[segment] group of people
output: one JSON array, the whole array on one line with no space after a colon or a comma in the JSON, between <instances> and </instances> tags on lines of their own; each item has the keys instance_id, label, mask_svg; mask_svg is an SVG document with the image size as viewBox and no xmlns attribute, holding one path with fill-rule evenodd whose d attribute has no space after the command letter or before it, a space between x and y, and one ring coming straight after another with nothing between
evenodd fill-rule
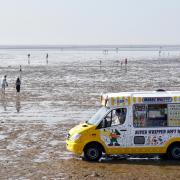
<instances>
[{"instance_id":1,"label":"group of people","mask_svg":"<svg viewBox=\"0 0 180 180\"><path fill-rule=\"evenodd\" d=\"M5 90L7 86L8 88L8 83L6 77L7 79L7 75L4 75L1 80L1 89L3 94L5 94ZM20 91L21 81L20 77L17 77L15 84L16 88L16 92L19 93Z\"/></svg>"},{"instance_id":2,"label":"group of people","mask_svg":"<svg viewBox=\"0 0 180 180\"><path fill-rule=\"evenodd\" d=\"M126 67L127 65L127 58L125 58L124 63ZM123 61L121 61L121 68L123 64Z\"/></svg>"},{"instance_id":3,"label":"group of people","mask_svg":"<svg viewBox=\"0 0 180 180\"><path fill-rule=\"evenodd\" d=\"M48 60L49 56L47 52L46 57L46 64L48 64ZM30 56L32 55L28 54L27 57L28 55L28 64L30 64Z\"/></svg>"},{"instance_id":4,"label":"group of people","mask_svg":"<svg viewBox=\"0 0 180 180\"><path fill-rule=\"evenodd\" d=\"M127 58L125 58L123 63L123 61L120 62L121 64L121 68L124 62L125 66L126 68L127 66ZM101 68L102 61L100 59L99 64ZM119 61L118 59L116 62L119 63Z\"/></svg>"}]
</instances>

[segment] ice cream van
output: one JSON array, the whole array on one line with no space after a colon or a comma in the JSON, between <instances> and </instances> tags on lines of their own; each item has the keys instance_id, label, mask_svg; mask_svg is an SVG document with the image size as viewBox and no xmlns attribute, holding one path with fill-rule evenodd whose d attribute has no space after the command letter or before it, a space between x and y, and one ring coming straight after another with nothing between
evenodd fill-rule
<instances>
[{"instance_id":1,"label":"ice cream van","mask_svg":"<svg viewBox=\"0 0 180 180\"><path fill-rule=\"evenodd\" d=\"M101 158L102 154L112 155L127 154L131 155L138 154L156 154L167 155L170 159L180 160L180 91L166 91L159 89L161 90L146 92L126 92L103 94L101 97L101 102L102 106L93 117L84 123L73 128L69 131L66 144L68 150L78 155L83 155L86 160L93 161L97 161Z\"/></svg>"}]
</instances>

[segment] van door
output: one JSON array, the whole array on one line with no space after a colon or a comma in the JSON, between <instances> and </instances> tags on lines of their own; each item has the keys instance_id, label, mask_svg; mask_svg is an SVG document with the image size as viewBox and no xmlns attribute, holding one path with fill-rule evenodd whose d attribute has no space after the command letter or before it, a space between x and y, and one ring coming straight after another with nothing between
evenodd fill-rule
<instances>
[{"instance_id":1,"label":"van door","mask_svg":"<svg viewBox=\"0 0 180 180\"><path fill-rule=\"evenodd\" d=\"M102 141L106 144L107 148L114 148L127 147L127 128L126 124L127 114L127 108L115 108L117 109L112 109L104 118L100 125L100 137Z\"/></svg>"}]
</instances>

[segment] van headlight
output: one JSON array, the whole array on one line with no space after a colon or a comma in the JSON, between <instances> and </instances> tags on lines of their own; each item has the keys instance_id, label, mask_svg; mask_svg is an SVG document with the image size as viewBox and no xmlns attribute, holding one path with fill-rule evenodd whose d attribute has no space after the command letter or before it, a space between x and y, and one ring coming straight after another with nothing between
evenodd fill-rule
<instances>
[{"instance_id":1,"label":"van headlight","mask_svg":"<svg viewBox=\"0 0 180 180\"><path fill-rule=\"evenodd\" d=\"M72 135L70 139L72 141L76 141L78 138L79 140L80 134L76 133L77 134Z\"/></svg>"}]
</instances>

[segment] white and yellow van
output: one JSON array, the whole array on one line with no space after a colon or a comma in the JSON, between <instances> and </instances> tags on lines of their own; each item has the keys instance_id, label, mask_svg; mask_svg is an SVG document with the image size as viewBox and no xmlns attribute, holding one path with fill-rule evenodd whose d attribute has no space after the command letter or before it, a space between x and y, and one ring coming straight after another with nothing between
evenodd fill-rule
<instances>
[{"instance_id":1,"label":"white and yellow van","mask_svg":"<svg viewBox=\"0 0 180 180\"><path fill-rule=\"evenodd\" d=\"M73 152L78 155L84 154L84 158L91 161L96 161L100 159L103 153L110 155L125 154L165 154L169 157L180 161L180 91L172 91L156 90L158 91L144 92L125 92L106 94L101 95L101 102L102 106L94 116L86 122L75 127L70 130L66 141L68 150Z\"/></svg>"}]
</instances>

